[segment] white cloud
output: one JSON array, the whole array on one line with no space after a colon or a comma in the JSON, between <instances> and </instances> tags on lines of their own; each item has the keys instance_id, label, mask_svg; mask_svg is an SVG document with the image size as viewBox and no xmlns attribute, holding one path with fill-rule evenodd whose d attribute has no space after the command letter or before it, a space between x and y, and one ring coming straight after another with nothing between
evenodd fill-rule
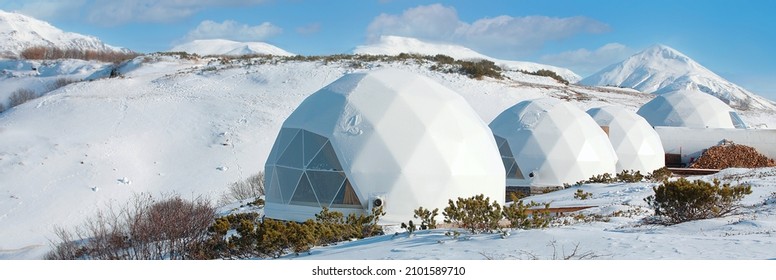
<instances>
[{"instance_id":1,"label":"white cloud","mask_svg":"<svg viewBox=\"0 0 776 280\"><path fill-rule=\"evenodd\" d=\"M196 28L188 32L183 41L190 41L200 39L227 39L237 41L262 41L268 38L282 33L282 28L267 22L254 26L250 26L246 24L241 24L235 21L227 20L221 23L208 20L201 22Z\"/></svg>"},{"instance_id":2,"label":"white cloud","mask_svg":"<svg viewBox=\"0 0 776 280\"><path fill-rule=\"evenodd\" d=\"M267 0L175 0L169 1L147 0L124 0L120 1L112 0L90 0L87 16L87 20L106 25L115 25L127 22L171 22L186 18L199 11L209 7L224 6L245 6L259 4Z\"/></svg>"},{"instance_id":3,"label":"white cloud","mask_svg":"<svg viewBox=\"0 0 776 280\"><path fill-rule=\"evenodd\" d=\"M622 44L618 43L610 43L592 51L585 49L581 49L559 53L560 54L545 55L540 58L541 62L564 67L571 69L582 76L586 76L594 73L610 65L621 61L633 54L633 50Z\"/></svg>"},{"instance_id":4,"label":"white cloud","mask_svg":"<svg viewBox=\"0 0 776 280\"><path fill-rule=\"evenodd\" d=\"M26 0L21 3L0 4L5 9L14 10L42 19L48 19L74 17L82 17L91 22L107 26L117 25L129 22L172 22L186 18L202 10L213 7L234 7L256 5L270 0L166 0L162 1L156 0Z\"/></svg>"},{"instance_id":5,"label":"white cloud","mask_svg":"<svg viewBox=\"0 0 776 280\"><path fill-rule=\"evenodd\" d=\"M395 35L438 40L443 40L450 39L455 32L455 30L461 23L454 8L445 7L439 4L435 4L427 6L421 6L405 10L402 15L396 15L382 14L375 18L370 24L367 29L370 41L377 41L381 35Z\"/></svg>"},{"instance_id":6,"label":"white cloud","mask_svg":"<svg viewBox=\"0 0 776 280\"><path fill-rule=\"evenodd\" d=\"M78 15L78 11L86 2L86 0L71 0L67 1L57 0L29 0L27 1L21 1L14 3L3 4L5 9L12 11L16 11L35 18L43 20L50 20L60 18L76 18Z\"/></svg>"},{"instance_id":7,"label":"white cloud","mask_svg":"<svg viewBox=\"0 0 776 280\"><path fill-rule=\"evenodd\" d=\"M296 32L300 34L307 35L319 32L321 28L321 24L316 22L317 23L312 23L307 25L296 28Z\"/></svg>"},{"instance_id":8,"label":"white cloud","mask_svg":"<svg viewBox=\"0 0 776 280\"><path fill-rule=\"evenodd\" d=\"M401 15L381 14L374 19L367 28L367 37L370 42L376 42L381 35L394 35L410 37L434 41L440 41L461 44L471 48L493 51L497 53L524 54L540 48L547 41L563 39L582 33L601 33L609 31L609 26L596 20L580 16L560 18L541 16L514 17L505 15L492 18L484 18L468 23L460 20L455 9L438 4L419 6L405 10Z\"/></svg>"}]
</instances>

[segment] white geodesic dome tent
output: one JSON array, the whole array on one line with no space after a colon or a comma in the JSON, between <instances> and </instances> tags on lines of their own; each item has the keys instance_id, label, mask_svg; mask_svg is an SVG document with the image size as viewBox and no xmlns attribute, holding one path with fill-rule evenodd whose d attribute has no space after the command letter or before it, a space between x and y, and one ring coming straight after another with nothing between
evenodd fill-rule
<instances>
[{"instance_id":1,"label":"white geodesic dome tent","mask_svg":"<svg viewBox=\"0 0 776 280\"><path fill-rule=\"evenodd\" d=\"M413 210L419 207L444 209L449 199L481 194L503 203L505 196L504 171L491 131L460 95L426 77L397 70L380 70L371 72L346 75L305 99L283 124L265 166L266 196L265 215L270 218L300 221L311 219L324 207L345 213L368 213L376 202L381 202L387 215L380 220L388 223L405 222L413 218Z\"/></svg>"},{"instance_id":2,"label":"white geodesic dome tent","mask_svg":"<svg viewBox=\"0 0 776 280\"><path fill-rule=\"evenodd\" d=\"M606 106L602 107L589 109L587 112L607 134L618 159L616 166L616 170L618 173L625 170L638 171L645 175L655 170L665 166L665 155L661 140L657 133L644 118L638 115L634 112L618 106Z\"/></svg>"},{"instance_id":3,"label":"white geodesic dome tent","mask_svg":"<svg viewBox=\"0 0 776 280\"><path fill-rule=\"evenodd\" d=\"M507 186L521 187L528 186L558 186L575 183L603 173L614 174L617 157L605 133L590 116L580 109L568 103L556 99L545 98L523 101L504 111L491 122L490 126L495 136L507 174Z\"/></svg>"},{"instance_id":4,"label":"white geodesic dome tent","mask_svg":"<svg viewBox=\"0 0 776 280\"><path fill-rule=\"evenodd\" d=\"M638 110L637 114L645 118L653 127L658 126L664 126L698 128L746 128L746 125L734 110L729 106L717 98L706 93L690 90L679 90L657 95Z\"/></svg>"}]
</instances>

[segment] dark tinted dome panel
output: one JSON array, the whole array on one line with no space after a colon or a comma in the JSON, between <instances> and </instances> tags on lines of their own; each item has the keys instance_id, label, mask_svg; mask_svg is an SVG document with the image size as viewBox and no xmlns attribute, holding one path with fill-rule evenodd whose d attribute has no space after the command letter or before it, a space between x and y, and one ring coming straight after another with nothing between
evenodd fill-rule
<instances>
[{"instance_id":1,"label":"dark tinted dome panel","mask_svg":"<svg viewBox=\"0 0 776 280\"><path fill-rule=\"evenodd\" d=\"M277 160L267 165L266 170L268 187L266 197L269 202L319 207L337 207L358 208L362 207L359 199L351 184L347 179L333 146L327 138L306 130L283 128L280 133L271 153Z\"/></svg>"}]
</instances>

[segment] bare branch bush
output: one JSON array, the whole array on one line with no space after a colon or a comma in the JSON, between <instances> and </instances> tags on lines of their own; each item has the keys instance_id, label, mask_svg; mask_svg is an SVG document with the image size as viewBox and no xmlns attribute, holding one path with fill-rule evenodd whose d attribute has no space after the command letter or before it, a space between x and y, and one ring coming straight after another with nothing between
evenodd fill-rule
<instances>
[{"instance_id":1,"label":"bare branch bush","mask_svg":"<svg viewBox=\"0 0 776 280\"><path fill-rule=\"evenodd\" d=\"M70 59L93 60L108 62L113 62L122 61L134 58L138 56L138 53L130 52L106 51L81 50L77 49L65 49L54 47L34 46L23 50L20 54L21 58L32 60L57 59Z\"/></svg>"},{"instance_id":2,"label":"bare branch bush","mask_svg":"<svg viewBox=\"0 0 776 280\"><path fill-rule=\"evenodd\" d=\"M53 83L48 86L48 90L51 91L58 89L73 83L79 82L80 81L76 79L62 78L58 78Z\"/></svg>"},{"instance_id":3,"label":"bare branch bush","mask_svg":"<svg viewBox=\"0 0 776 280\"><path fill-rule=\"evenodd\" d=\"M38 97L36 93L30 89L22 88L13 92L9 99L9 106L7 107L11 108L17 106L26 102L34 99Z\"/></svg>"},{"instance_id":4,"label":"bare branch bush","mask_svg":"<svg viewBox=\"0 0 776 280\"><path fill-rule=\"evenodd\" d=\"M149 194L140 194L134 196L128 203L120 207L109 206L106 211L100 211L93 217L89 218L79 227L70 232L61 228L54 229L60 242L52 242L53 250L46 255L46 259L114 259L137 260L166 259L191 259L190 250L209 238L208 228L216 216L215 210L207 199L198 197L190 201L183 199L177 195L164 195L157 200Z\"/></svg>"},{"instance_id":5,"label":"bare branch bush","mask_svg":"<svg viewBox=\"0 0 776 280\"><path fill-rule=\"evenodd\" d=\"M265 188L264 183L265 175L263 171L246 178L247 179L233 183L229 186L227 190L221 197L218 204L227 204L236 201L240 201L248 199L255 199L265 194Z\"/></svg>"},{"instance_id":6,"label":"bare branch bush","mask_svg":"<svg viewBox=\"0 0 776 280\"><path fill-rule=\"evenodd\" d=\"M591 251L579 252L580 244L576 243L574 247L570 253L566 255L565 249L561 245L561 252L558 252L557 245L557 241L554 240L549 242L548 246L553 248L552 260L585 260L596 259L602 256L598 255Z\"/></svg>"}]
</instances>

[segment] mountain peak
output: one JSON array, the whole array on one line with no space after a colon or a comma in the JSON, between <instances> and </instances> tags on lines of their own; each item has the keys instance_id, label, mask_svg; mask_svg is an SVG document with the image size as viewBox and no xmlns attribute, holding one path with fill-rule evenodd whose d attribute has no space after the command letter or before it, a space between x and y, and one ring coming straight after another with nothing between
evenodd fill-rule
<instances>
[{"instance_id":1,"label":"mountain peak","mask_svg":"<svg viewBox=\"0 0 776 280\"><path fill-rule=\"evenodd\" d=\"M65 32L53 26L47 22L43 21L21 14L0 10L0 57L5 57L18 58L22 51L30 47L37 46L65 49L88 50L103 52L115 52L126 53L131 52L127 49L115 47L105 44L95 37L69 32Z\"/></svg>"},{"instance_id":2,"label":"mountain peak","mask_svg":"<svg viewBox=\"0 0 776 280\"><path fill-rule=\"evenodd\" d=\"M758 109L776 111L776 103L754 94L739 86L719 76L682 53L666 45L656 44L634 55L619 63L611 65L579 82L584 85L599 86L614 86L632 88L643 92L659 94L679 90L693 90L703 92L715 96L734 108L743 110Z\"/></svg>"},{"instance_id":3,"label":"mountain peak","mask_svg":"<svg viewBox=\"0 0 776 280\"><path fill-rule=\"evenodd\" d=\"M670 60L674 60L689 64L695 64L699 65L686 55L666 45L660 44L655 44L633 56L640 57L645 57L657 59Z\"/></svg>"},{"instance_id":4,"label":"mountain peak","mask_svg":"<svg viewBox=\"0 0 776 280\"><path fill-rule=\"evenodd\" d=\"M675 49L663 44L658 43L652 45L641 52L667 52L681 54L680 52Z\"/></svg>"}]
</instances>

